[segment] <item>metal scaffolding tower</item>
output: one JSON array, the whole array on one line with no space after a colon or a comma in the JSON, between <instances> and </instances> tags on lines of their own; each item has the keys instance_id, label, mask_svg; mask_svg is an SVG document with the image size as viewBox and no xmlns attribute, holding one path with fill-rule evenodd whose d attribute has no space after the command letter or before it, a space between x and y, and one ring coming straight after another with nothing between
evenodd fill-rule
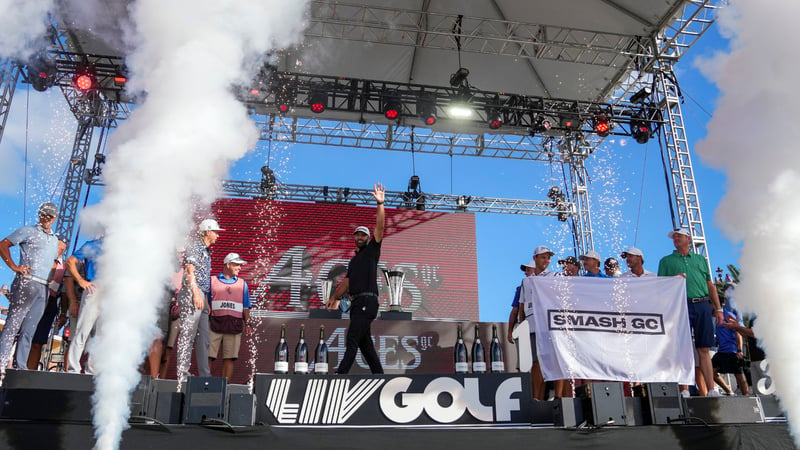
<instances>
[{"instance_id":1,"label":"metal scaffolding tower","mask_svg":"<svg viewBox=\"0 0 800 450\"><path fill-rule=\"evenodd\" d=\"M4 133L11 105L18 80L20 76L20 69L16 62L9 58L4 59L0 59L0 143Z\"/></svg>"}]
</instances>

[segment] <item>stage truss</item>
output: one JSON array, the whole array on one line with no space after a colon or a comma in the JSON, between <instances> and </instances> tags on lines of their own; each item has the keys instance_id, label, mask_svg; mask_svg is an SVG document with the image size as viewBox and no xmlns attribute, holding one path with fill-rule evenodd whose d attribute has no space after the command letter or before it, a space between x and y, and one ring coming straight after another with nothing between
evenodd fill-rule
<instances>
[{"instance_id":1,"label":"stage truss","mask_svg":"<svg viewBox=\"0 0 800 450\"><path fill-rule=\"evenodd\" d=\"M463 52L526 59L535 78L539 77L539 93L509 94L497 91L470 89L470 93L477 115L467 124L448 119L445 107L457 90L451 86L299 73L266 66L250 87L241 90L240 97L261 130L262 140L335 146L534 161L563 165L566 173L562 201L501 199L424 193L426 210L486 212L549 216L571 221L576 255L594 247L585 161L605 138L596 133L593 126L599 118L609 119L615 126L609 134L631 136L633 118L646 121L669 163L675 227L691 228L695 250L707 256L703 225L673 65L713 23L717 2L710 0L676 1L657 24L618 2L606 0L606 4L655 32L643 36L499 19L466 16L460 35ZM60 206L62 213L56 230L71 239L82 189L100 182L105 156L101 145L90 158L93 133L106 133L128 117L133 101L113 79L126 70L121 56L95 55L80 34L53 25L53 46L46 51L57 67L54 84L60 88L79 122ZM306 39L320 38L409 47L413 49L452 49L454 14L321 0L313 2ZM593 98L554 99L532 62L539 60L567 62L613 69L614 74ZM370 204L368 191L353 188L275 184L266 189L263 183L233 180L222 182L226 196L265 197L296 201L343 201L354 204ZM8 59L0 61L0 140L17 82L31 79L27 67ZM432 128L421 125L415 105L421 91L433 96L438 121ZM312 87L324 86L331 98L328 112L320 116L308 113L307 102ZM101 88L88 94L76 90L71 78L87 65L94 69ZM385 93L396 93L403 102L399 119L390 121L381 117ZM278 114L276 93L288 85L292 87L291 110ZM386 202L395 207L418 207L407 200L408 192L390 192ZM502 129L489 131L485 124L492 107L499 108L504 123ZM642 101L630 102L630 95L648 87L654 92ZM539 129L537 119L545 116L554 126L549 130ZM563 127L564 117L577 119L578 127ZM346 188L349 195L341 200Z\"/></svg>"}]
</instances>

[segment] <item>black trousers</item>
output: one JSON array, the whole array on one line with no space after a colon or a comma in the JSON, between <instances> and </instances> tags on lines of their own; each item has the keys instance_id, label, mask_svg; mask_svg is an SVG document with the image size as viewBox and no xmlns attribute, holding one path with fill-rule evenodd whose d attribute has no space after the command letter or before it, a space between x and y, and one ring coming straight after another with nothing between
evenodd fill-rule
<instances>
[{"instance_id":1,"label":"black trousers","mask_svg":"<svg viewBox=\"0 0 800 450\"><path fill-rule=\"evenodd\" d=\"M383 370L372 340L371 333L371 323L377 317L378 307L378 297L361 296L352 301L350 313L350 324L348 328L346 339L346 351L336 373L341 374L348 374L355 360L358 349L360 349L364 358L373 374L382 374Z\"/></svg>"}]
</instances>

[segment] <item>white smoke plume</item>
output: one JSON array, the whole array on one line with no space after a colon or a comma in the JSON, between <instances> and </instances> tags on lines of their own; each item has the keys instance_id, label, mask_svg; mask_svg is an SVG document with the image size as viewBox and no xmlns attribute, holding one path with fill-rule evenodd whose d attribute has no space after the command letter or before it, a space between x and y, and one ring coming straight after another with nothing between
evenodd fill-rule
<instances>
[{"instance_id":1,"label":"white smoke plume","mask_svg":"<svg viewBox=\"0 0 800 450\"><path fill-rule=\"evenodd\" d=\"M129 394L139 380L138 367L154 336L158 306L163 300L163 283L171 274L175 245L188 233L195 199L207 204L216 197L219 178L226 173L229 163L242 156L257 143L258 131L232 93L232 83L248 83L253 65L270 49L286 46L300 37L306 2L207 0L139 0L130 7L136 34L135 50L128 58L132 88L146 92L146 99L114 135L104 174L107 186L102 202L89 215L103 224L106 238L97 284L102 288L101 326L91 354L97 372L94 411L96 449L118 449L122 431L127 427Z\"/></svg>"},{"instance_id":2,"label":"white smoke plume","mask_svg":"<svg viewBox=\"0 0 800 450\"><path fill-rule=\"evenodd\" d=\"M727 193L716 213L716 220L730 238L743 241L740 261L741 283L737 288L735 301L740 310L754 312L759 316L753 331L763 344L771 362L770 369L774 385L792 426L795 441L799 447L800 390L795 378L800 371L795 337L800 308L796 298L797 284L793 266L786 263L796 260L800 247L800 174L800 129L792 112L800 100L800 92L797 88L797 75L800 71L800 62L794 57L799 39L795 33L790 33L800 15L800 3L788 0L772 0L759 2L735 1L719 14L719 24L731 40L731 51L699 63L720 88L721 95L705 139L697 145L697 150L706 160L726 170L728 180Z\"/></svg>"},{"instance_id":3,"label":"white smoke plume","mask_svg":"<svg viewBox=\"0 0 800 450\"><path fill-rule=\"evenodd\" d=\"M53 0L0 0L0 57L10 57L26 59L41 48L43 42L42 38L47 27L47 14L53 6Z\"/></svg>"}]
</instances>

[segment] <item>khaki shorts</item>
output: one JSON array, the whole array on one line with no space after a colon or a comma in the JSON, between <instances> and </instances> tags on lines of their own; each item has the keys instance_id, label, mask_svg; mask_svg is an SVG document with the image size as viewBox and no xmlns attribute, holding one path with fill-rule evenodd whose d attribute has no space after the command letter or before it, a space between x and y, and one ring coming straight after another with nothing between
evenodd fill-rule
<instances>
[{"instance_id":1,"label":"khaki shorts","mask_svg":"<svg viewBox=\"0 0 800 450\"><path fill-rule=\"evenodd\" d=\"M176 340L180 331L180 318L170 322L169 332L166 344L167 348L174 348Z\"/></svg>"},{"instance_id":2,"label":"khaki shorts","mask_svg":"<svg viewBox=\"0 0 800 450\"><path fill-rule=\"evenodd\" d=\"M222 349L222 359L237 359L239 354L241 342L242 333L234 334L226 334L210 331L209 357L213 359L217 358L219 351L221 345Z\"/></svg>"}]
</instances>

